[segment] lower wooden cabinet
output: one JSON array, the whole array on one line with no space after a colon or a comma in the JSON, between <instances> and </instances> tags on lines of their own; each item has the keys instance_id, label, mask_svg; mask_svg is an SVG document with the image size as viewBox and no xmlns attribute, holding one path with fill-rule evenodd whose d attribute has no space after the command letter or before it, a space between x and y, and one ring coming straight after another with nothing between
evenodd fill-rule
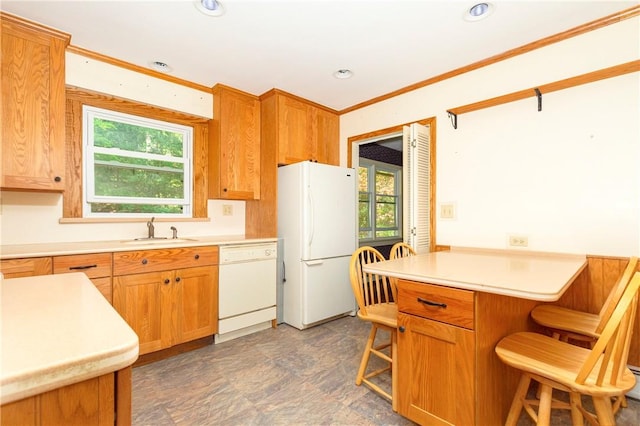
<instances>
[{"instance_id":1,"label":"lower wooden cabinet","mask_svg":"<svg viewBox=\"0 0 640 426\"><path fill-rule=\"evenodd\" d=\"M525 330L534 331L535 327L529 317L530 310L541 302L512 297L399 279L398 284L398 413L417 423L427 425L493 425L504 424L519 378L519 373L501 362L493 350L500 339L512 333Z\"/></svg>"},{"instance_id":2,"label":"lower wooden cabinet","mask_svg":"<svg viewBox=\"0 0 640 426\"><path fill-rule=\"evenodd\" d=\"M4 278L15 278L31 276L44 275L52 274L52 257L35 257L31 258L9 259L0 261L0 270L3 274Z\"/></svg>"},{"instance_id":3,"label":"lower wooden cabinet","mask_svg":"<svg viewBox=\"0 0 640 426\"><path fill-rule=\"evenodd\" d=\"M56 389L4 405L0 409L0 423L4 426L75 425L90 426L96 426L131 425L131 366L117 372L111 373Z\"/></svg>"},{"instance_id":4,"label":"lower wooden cabinet","mask_svg":"<svg viewBox=\"0 0 640 426\"><path fill-rule=\"evenodd\" d=\"M97 253L74 255L57 256L53 257L53 273L56 274L76 272L81 272L86 274L92 282L109 302L112 303L112 253L109 252L105 253Z\"/></svg>"},{"instance_id":5,"label":"lower wooden cabinet","mask_svg":"<svg viewBox=\"0 0 640 426\"><path fill-rule=\"evenodd\" d=\"M178 249L128 252L114 253L113 306L138 335L140 347L139 352L142 355L217 333L218 285L218 273L217 258L217 247ZM168 264L187 266L203 264L207 266L197 266L166 270ZM138 271L144 273L130 273Z\"/></svg>"},{"instance_id":6,"label":"lower wooden cabinet","mask_svg":"<svg viewBox=\"0 0 640 426\"><path fill-rule=\"evenodd\" d=\"M474 332L463 328L415 316L399 313L398 318L399 331L398 336L398 384L400 391L398 409L401 414L420 424L475 425L475 347Z\"/></svg>"},{"instance_id":7,"label":"lower wooden cabinet","mask_svg":"<svg viewBox=\"0 0 640 426\"><path fill-rule=\"evenodd\" d=\"M171 271L155 272L114 277L114 307L138 335L140 347L140 355L160 350L195 339L215 334L217 330L217 266L207 266Z\"/></svg>"}]
</instances>

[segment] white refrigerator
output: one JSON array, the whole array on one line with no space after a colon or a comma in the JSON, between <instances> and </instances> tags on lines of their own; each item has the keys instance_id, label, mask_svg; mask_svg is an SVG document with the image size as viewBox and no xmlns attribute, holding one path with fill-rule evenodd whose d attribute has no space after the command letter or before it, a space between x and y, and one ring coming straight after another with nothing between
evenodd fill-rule
<instances>
[{"instance_id":1,"label":"white refrigerator","mask_svg":"<svg viewBox=\"0 0 640 426\"><path fill-rule=\"evenodd\" d=\"M357 189L355 169L305 161L278 168L278 237L284 240L284 253L283 318L284 322L300 330L332 318L355 312L356 305L349 278L349 260L357 245L356 206Z\"/></svg>"}]
</instances>

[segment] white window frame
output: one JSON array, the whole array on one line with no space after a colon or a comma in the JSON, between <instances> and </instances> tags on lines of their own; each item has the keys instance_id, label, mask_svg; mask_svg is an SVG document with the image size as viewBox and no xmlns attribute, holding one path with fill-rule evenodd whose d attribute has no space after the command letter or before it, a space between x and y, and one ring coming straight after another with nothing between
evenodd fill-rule
<instances>
[{"instance_id":1,"label":"white window frame","mask_svg":"<svg viewBox=\"0 0 640 426\"><path fill-rule=\"evenodd\" d=\"M402 179L403 167L368 159L360 158L358 166L368 168L368 191L371 195L369 200L370 206L369 211L371 215L370 220L372 238L359 238L360 243L373 243L395 241L402 239L403 225L403 202L402 193L403 183ZM389 172L395 174L395 193L397 198L396 207L397 226L390 229L396 229L398 235L391 237L376 237L376 206L375 175L378 170ZM359 227L358 235L361 229Z\"/></svg>"},{"instance_id":2,"label":"white window frame","mask_svg":"<svg viewBox=\"0 0 640 426\"><path fill-rule=\"evenodd\" d=\"M152 213L156 217L179 218L192 218L192 208L193 181L192 176L193 128L178 124L114 111L90 106L83 105L83 182L84 186L83 197L83 217L90 218L129 218L148 217L150 213L115 213L91 212L91 202L98 202L122 203L156 205L167 204L182 205L182 213ZM128 152L128 156L183 164L183 170L184 188L183 197L179 199L173 199L145 197L109 197L95 195L94 154L99 153L121 155L125 152L114 148L94 147L94 129L93 122L96 118L109 120L181 134L183 139L183 157L174 157L155 154L136 153Z\"/></svg>"}]
</instances>

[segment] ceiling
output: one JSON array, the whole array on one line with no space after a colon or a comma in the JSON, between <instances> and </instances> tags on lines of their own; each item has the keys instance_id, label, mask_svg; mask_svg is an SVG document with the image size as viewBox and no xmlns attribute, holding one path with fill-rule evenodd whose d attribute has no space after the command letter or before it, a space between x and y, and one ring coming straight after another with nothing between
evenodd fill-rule
<instances>
[{"instance_id":1,"label":"ceiling","mask_svg":"<svg viewBox=\"0 0 640 426\"><path fill-rule=\"evenodd\" d=\"M457 0L221 0L226 12L220 17L206 16L197 10L192 0L88 1L67 0L61 1L1 0L0 9L72 34L72 45L143 67L149 67L152 61L164 62L171 67L171 76L209 87L220 83L258 95L275 87L337 110L344 109L452 70L637 5L639 1L551 0L491 0L495 7L493 13L483 21L469 22L463 19L464 12L477 2ZM332 74L339 69L351 69L354 75L348 79L335 79Z\"/></svg>"}]
</instances>

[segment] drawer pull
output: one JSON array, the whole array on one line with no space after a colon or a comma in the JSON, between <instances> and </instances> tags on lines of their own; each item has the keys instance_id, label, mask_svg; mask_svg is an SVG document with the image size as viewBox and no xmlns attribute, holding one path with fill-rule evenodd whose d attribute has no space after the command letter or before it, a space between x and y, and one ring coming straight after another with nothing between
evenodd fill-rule
<instances>
[{"instance_id":1,"label":"drawer pull","mask_svg":"<svg viewBox=\"0 0 640 426\"><path fill-rule=\"evenodd\" d=\"M443 303L436 302L430 301L419 297L418 296L417 301L426 305L431 306L443 308L447 308L447 304Z\"/></svg>"},{"instance_id":2,"label":"drawer pull","mask_svg":"<svg viewBox=\"0 0 640 426\"><path fill-rule=\"evenodd\" d=\"M164 284L169 284L170 282L170 281L168 278L164 280Z\"/></svg>"},{"instance_id":3,"label":"drawer pull","mask_svg":"<svg viewBox=\"0 0 640 426\"><path fill-rule=\"evenodd\" d=\"M148 260L146 259L142 259L141 263L144 265L146 265L148 262Z\"/></svg>"},{"instance_id":4,"label":"drawer pull","mask_svg":"<svg viewBox=\"0 0 640 426\"><path fill-rule=\"evenodd\" d=\"M89 265L77 266L69 267L69 270L84 270L88 269L95 268L99 265L96 264L92 264L94 265Z\"/></svg>"}]
</instances>

